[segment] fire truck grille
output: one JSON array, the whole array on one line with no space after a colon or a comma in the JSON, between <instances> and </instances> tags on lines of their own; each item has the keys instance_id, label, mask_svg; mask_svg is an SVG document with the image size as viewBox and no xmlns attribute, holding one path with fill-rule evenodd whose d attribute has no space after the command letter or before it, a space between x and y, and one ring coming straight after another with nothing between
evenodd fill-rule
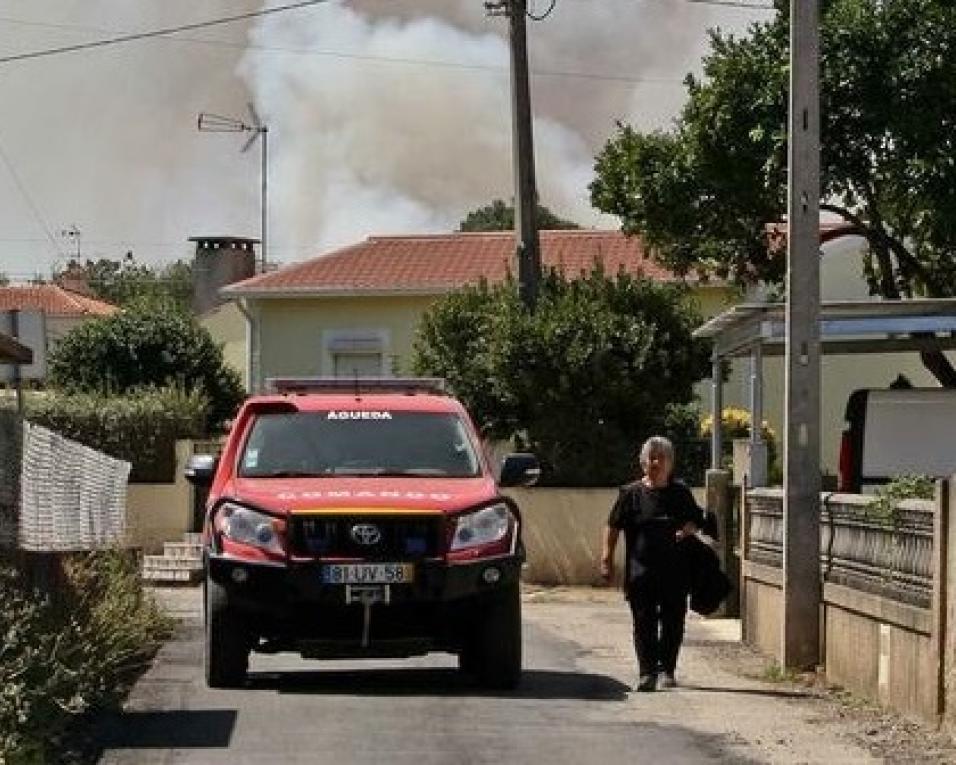
<instances>
[{"instance_id":1,"label":"fire truck grille","mask_svg":"<svg viewBox=\"0 0 956 765\"><path fill-rule=\"evenodd\" d=\"M295 553L319 557L358 558L372 560L404 560L434 557L441 554L443 525L441 516L418 518L406 516L355 516L321 516L297 519L293 525L292 546Z\"/></svg>"}]
</instances>

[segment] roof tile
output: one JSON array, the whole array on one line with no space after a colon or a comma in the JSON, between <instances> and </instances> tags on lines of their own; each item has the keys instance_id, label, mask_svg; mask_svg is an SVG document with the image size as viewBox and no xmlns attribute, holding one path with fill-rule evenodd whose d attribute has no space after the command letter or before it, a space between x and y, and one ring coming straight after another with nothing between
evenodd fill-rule
<instances>
[{"instance_id":1,"label":"roof tile","mask_svg":"<svg viewBox=\"0 0 956 765\"><path fill-rule=\"evenodd\" d=\"M69 291L55 284L40 284L42 285L12 286L0 287L0 311L18 310L23 311L37 311L56 316L109 316L120 309L114 305Z\"/></svg>"},{"instance_id":2,"label":"roof tile","mask_svg":"<svg viewBox=\"0 0 956 765\"><path fill-rule=\"evenodd\" d=\"M500 232L399 236L373 236L363 242L299 263L242 281L225 288L224 292L231 295L297 292L308 293L382 291L446 291L483 280L499 283L516 270L513 264L515 248L513 232ZM542 263L571 276L589 272L597 262L609 273L624 271L662 281L675 281L676 277L647 256L641 240L616 231L571 230L567 231L541 231Z\"/></svg>"}]
</instances>

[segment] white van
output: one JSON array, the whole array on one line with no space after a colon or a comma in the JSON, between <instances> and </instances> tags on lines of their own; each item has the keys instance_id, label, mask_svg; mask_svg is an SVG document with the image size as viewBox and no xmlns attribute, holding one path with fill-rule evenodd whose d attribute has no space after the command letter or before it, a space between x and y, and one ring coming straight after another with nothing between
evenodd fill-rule
<instances>
[{"instance_id":1,"label":"white van","mask_svg":"<svg viewBox=\"0 0 956 765\"><path fill-rule=\"evenodd\" d=\"M956 473L956 389L932 388L866 389L854 391L848 399L845 416L847 427L842 436L839 464L839 491L865 493L901 475L925 475L936 478L947 477Z\"/></svg>"}]
</instances>

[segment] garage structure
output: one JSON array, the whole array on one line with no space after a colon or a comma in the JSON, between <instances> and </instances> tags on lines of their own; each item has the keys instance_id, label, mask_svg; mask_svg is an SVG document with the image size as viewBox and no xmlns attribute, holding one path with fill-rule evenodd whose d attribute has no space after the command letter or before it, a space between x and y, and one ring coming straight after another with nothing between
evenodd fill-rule
<instances>
[{"instance_id":1,"label":"garage structure","mask_svg":"<svg viewBox=\"0 0 956 765\"><path fill-rule=\"evenodd\" d=\"M888 301L842 301L826 302L821 305L820 322L821 354L826 355L864 354L881 355L956 350L956 298ZM784 355L785 336L785 303L743 303L712 318L697 329L693 336L712 341L711 408L713 423L711 434L711 467L720 468L723 440L720 412L724 409L723 372L726 363L736 359L749 359L749 411L752 424L764 421L764 358ZM767 482L767 450L759 427L751 427L746 472L750 486L765 486Z\"/></svg>"}]
</instances>

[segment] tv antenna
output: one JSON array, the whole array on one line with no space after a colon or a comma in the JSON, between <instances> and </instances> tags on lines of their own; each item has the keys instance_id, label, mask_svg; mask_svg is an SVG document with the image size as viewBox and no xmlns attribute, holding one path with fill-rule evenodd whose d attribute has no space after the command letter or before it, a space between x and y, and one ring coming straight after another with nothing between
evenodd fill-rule
<instances>
[{"instance_id":1,"label":"tv antenna","mask_svg":"<svg viewBox=\"0 0 956 765\"><path fill-rule=\"evenodd\" d=\"M260 250L261 272L265 272L267 265L268 187L268 126L263 123L253 103L247 104L249 115L248 121L242 119L204 112L198 115L197 127L200 132L229 133L250 133L240 152L247 153L257 141L261 139L261 182L260 199L261 213Z\"/></svg>"}]
</instances>

